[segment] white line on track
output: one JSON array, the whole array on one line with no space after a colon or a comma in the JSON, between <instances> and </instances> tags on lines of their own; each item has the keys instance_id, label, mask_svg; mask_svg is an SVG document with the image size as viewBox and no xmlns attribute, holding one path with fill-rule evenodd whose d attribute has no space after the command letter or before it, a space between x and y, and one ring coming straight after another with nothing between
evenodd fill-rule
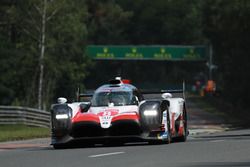
<instances>
[{"instance_id":1,"label":"white line on track","mask_svg":"<svg viewBox=\"0 0 250 167\"><path fill-rule=\"evenodd\" d=\"M211 143L224 142L226 140L213 140L209 142L211 142Z\"/></svg>"},{"instance_id":2,"label":"white line on track","mask_svg":"<svg viewBox=\"0 0 250 167\"><path fill-rule=\"evenodd\" d=\"M126 153L124 152L110 152L112 153L107 153L103 154L91 155L87 157L93 158L105 156L116 155Z\"/></svg>"}]
</instances>

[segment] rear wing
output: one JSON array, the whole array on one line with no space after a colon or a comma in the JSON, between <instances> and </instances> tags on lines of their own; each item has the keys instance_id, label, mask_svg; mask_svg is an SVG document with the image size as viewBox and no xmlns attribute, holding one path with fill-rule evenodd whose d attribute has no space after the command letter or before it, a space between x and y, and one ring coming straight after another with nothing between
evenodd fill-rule
<instances>
[{"instance_id":1,"label":"rear wing","mask_svg":"<svg viewBox=\"0 0 250 167\"><path fill-rule=\"evenodd\" d=\"M178 93L182 93L183 98L185 99L185 82L183 81L182 85L182 89L172 89L158 90L141 90L141 93L144 94L157 94L170 93L174 94Z\"/></svg>"},{"instance_id":2,"label":"rear wing","mask_svg":"<svg viewBox=\"0 0 250 167\"><path fill-rule=\"evenodd\" d=\"M90 98L93 96L93 93L80 93L78 94L77 95L77 101L81 101L80 100L81 97Z\"/></svg>"},{"instance_id":3,"label":"rear wing","mask_svg":"<svg viewBox=\"0 0 250 167\"><path fill-rule=\"evenodd\" d=\"M81 101L80 100L81 97L90 98L93 96L93 93L80 93L80 88L78 88L76 93L76 97L77 101Z\"/></svg>"},{"instance_id":4,"label":"rear wing","mask_svg":"<svg viewBox=\"0 0 250 167\"><path fill-rule=\"evenodd\" d=\"M183 81L182 85L182 89L173 89L157 90L141 90L141 93L144 94L156 94L171 93L173 94L178 93L182 93L182 96L185 100L185 82ZM76 93L77 101L81 101L80 100L81 97L90 98L92 97L94 93L80 93L80 90L79 87Z\"/></svg>"}]
</instances>

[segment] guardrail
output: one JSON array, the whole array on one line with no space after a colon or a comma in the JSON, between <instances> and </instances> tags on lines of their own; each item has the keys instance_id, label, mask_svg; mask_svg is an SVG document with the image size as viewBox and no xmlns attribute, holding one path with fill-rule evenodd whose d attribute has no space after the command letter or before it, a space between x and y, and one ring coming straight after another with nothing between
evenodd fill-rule
<instances>
[{"instance_id":1,"label":"guardrail","mask_svg":"<svg viewBox=\"0 0 250 167\"><path fill-rule=\"evenodd\" d=\"M3 124L22 124L34 126L43 127L50 127L50 112L45 111L27 107L11 106L0 106L0 125Z\"/></svg>"}]
</instances>

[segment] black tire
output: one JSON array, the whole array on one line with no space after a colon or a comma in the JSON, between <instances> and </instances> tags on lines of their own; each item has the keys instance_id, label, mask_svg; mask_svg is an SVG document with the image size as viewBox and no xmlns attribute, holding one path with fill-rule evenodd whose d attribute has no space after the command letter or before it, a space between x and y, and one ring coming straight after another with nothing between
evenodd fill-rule
<instances>
[{"instance_id":1,"label":"black tire","mask_svg":"<svg viewBox=\"0 0 250 167\"><path fill-rule=\"evenodd\" d=\"M172 140L172 138L170 130L170 115L168 110L167 112L167 122L168 132L168 136L167 140L158 140L160 139L154 140L150 140L149 143L151 145L167 144L170 144Z\"/></svg>"},{"instance_id":2,"label":"black tire","mask_svg":"<svg viewBox=\"0 0 250 167\"><path fill-rule=\"evenodd\" d=\"M168 138L165 142L164 140L164 143L169 144L171 143L172 139L171 133L170 130L170 115L168 110L167 112L167 120L168 134Z\"/></svg>"},{"instance_id":3,"label":"black tire","mask_svg":"<svg viewBox=\"0 0 250 167\"><path fill-rule=\"evenodd\" d=\"M187 139L188 134L187 125L187 115L186 110L184 105L183 117L184 119L184 133L183 134L185 135L176 138L176 141L179 142L185 142Z\"/></svg>"}]
</instances>

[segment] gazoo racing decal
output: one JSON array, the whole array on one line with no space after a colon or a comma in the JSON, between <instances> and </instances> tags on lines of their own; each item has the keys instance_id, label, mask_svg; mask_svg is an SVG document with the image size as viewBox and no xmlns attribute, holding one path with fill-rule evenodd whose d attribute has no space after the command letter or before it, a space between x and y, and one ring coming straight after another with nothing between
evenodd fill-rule
<instances>
[{"instance_id":1,"label":"gazoo racing decal","mask_svg":"<svg viewBox=\"0 0 250 167\"><path fill-rule=\"evenodd\" d=\"M109 128L111 125L112 118L119 113L119 110L113 109L107 109L102 112L98 113L98 114L100 121L101 127L107 129L105 128Z\"/></svg>"}]
</instances>

